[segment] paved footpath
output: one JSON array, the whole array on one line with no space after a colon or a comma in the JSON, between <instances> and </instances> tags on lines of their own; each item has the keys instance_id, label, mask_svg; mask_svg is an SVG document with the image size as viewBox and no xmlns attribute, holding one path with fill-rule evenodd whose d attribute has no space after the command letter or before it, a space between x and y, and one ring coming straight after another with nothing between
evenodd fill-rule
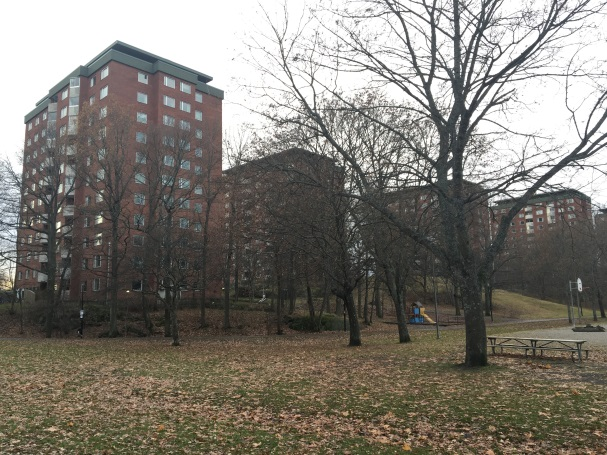
<instances>
[{"instance_id":1,"label":"paved footpath","mask_svg":"<svg viewBox=\"0 0 607 455\"><path fill-rule=\"evenodd\" d=\"M607 347L607 331L604 332L574 332L571 325L568 327L556 328L519 331L509 333L509 335L515 335L521 337L536 338L559 339L565 339L586 340L589 347L596 346L600 346ZM607 330L607 324L601 324L599 321L598 325L602 325ZM489 327L488 328L489 335L491 335L491 331Z\"/></svg>"}]
</instances>

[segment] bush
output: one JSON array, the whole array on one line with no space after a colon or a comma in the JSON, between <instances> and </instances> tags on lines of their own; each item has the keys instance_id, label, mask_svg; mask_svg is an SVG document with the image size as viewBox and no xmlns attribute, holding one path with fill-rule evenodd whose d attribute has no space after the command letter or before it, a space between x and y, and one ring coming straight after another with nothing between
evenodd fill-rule
<instances>
[{"instance_id":1,"label":"bush","mask_svg":"<svg viewBox=\"0 0 607 455\"><path fill-rule=\"evenodd\" d=\"M303 331L337 331L343 329L343 322L340 318L333 314L323 314L320 320L316 317L313 321L310 316L298 316L289 318L287 324L292 330Z\"/></svg>"}]
</instances>

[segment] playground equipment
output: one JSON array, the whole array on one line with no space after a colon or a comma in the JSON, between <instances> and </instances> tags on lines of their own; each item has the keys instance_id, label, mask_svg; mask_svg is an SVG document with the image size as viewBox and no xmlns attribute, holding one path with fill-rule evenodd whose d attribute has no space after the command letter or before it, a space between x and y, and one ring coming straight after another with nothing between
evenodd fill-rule
<instances>
[{"instance_id":1,"label":"playground equipment","mask_svg":"<svg viewBox=\"0 0 607 455\"><path fill-rule=\"evenodd\" d=\"M419 324L428 323L433 324L436 322L425 313L425 308L418 302L413 303L411 308L413 313L410 315L409 322L412 324Z\"/></svg>"}]
</instances>

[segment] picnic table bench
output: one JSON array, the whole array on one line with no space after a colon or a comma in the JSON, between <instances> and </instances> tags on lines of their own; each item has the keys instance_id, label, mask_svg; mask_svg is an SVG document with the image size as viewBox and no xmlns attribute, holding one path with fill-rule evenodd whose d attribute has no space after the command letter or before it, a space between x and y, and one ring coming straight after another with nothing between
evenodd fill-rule
<instances>
[{"instance_id":1,"label":"picnic table bench","mask_svg":"<svg viewBox=\"0 0 607 455\"><path fill-rule=\"evenodd\" d=\"M500 348L500 352L503 352L503 348L524 350L526 356L530 350L534 357L539 350L539 356L543 356L544 351L552 351L571 352L573 361L576 353L581 363L582 360L582 352L584 352L587 360L589 349L582 348L586 340L573 340L555 339L533 338L488 336L487 339L493 354L496 354L496 348Z\"/></svg>"}]
</instances>

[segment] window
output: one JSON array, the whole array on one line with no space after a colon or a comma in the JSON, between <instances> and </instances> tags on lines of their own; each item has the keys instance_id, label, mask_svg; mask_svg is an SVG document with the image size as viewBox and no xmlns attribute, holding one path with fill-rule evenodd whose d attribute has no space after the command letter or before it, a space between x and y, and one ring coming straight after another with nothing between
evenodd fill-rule
<instances>
[{"instance_id":1,"label":"window","mask_svg":"<svg viewBox=\"0 0 607 455\"><path fill-rule=\"evenodd\" d=\"M98 233L95 235L94 244L95 246L99 246L102 245L102 233Z\"/></svg>"},{"instance_id":2,"label":"window","mask_svg":"<svg viewBox=\"0 0 607 455\"><path fill-rule=\"evenodd\" d=\"M195 112L195 119L199 121L202 121L202 112L197 110Z\"/></svg>"},{"instance_id":3,"label":"window","mask_svg":"<svg viewBox=\"0 0 607 455\"><path fill-rule=\"evenodd\" d=\"M538 220L538 222L543 222L543 217L539 217Z\"/></svg>"},{"instance_id":4,"label":"window","mask_svg":"<svg viewBox=\"0 0 607 455\"><path fill-rule=\"evenodd\" d=\"M202 148L199 148L199 147L195 149L195 156L199 158L203 157L202 156Z\"/></svg>"},{"instance_id":5,"label":"window","mask_svg":"<svg viewBox=\"0 0 607 455\"><path fill-rule=\"evenodd\" d=\"M93 257L93 268L100 268L101 266L101 257L100 255L96 255L94 256Z\"/></svg>"},{"instance_id":6,"label":"window","mask_svg":"<svg viewBox=\"0 0 607 455\"><path fill-rule=\"evenodd\" d=\"M133 238L133 245L136 246L140 246L138 247L144 246L144 241L145 237L142 235L134 235Z\"/></svg>"},{"instance_id":7,"label":"window","mask_svg":"<svg viewBox=\"0 0 607 455\"><path fill-rule=\"evenodd\" d=\"M185 112L191 112L191 107L189 103L182 101L180 101L180 110L181 110Z\"/></svg>"},{"instance_id":8,"label":"window","mask_svg":"<svg viewBox=\"0 0 607 455\"><path fill-rule=\"evenodd\" d=\"M189 209L190 207L190 200L185 198L179 198L178 201L178 207L181 209Z\"/></svg>"},{"instance_id":9,"label":"window","mask_svg":"<svg viewBox=\"0 0 607 455\"><path fill-rule=\"evenodd\" d=\"M135 193L134 196L134 203L137 205L145 205L145 194L139 193Z\"/></svg>"},{"instance_id":10,"label":"window","mask_svg":"<svg viewBox=\"0 0 607 455\"><path fill-rule=\"evenodd\" d=\"M95 220L95 224L99 224L103 223L103 216L102 212L97 215Z\"/></svg>"},{"instance_id":11,"label":"window","mask_svg":"<svg viewBox=\"0 0 607 455\"><path fill-rule=\"evenodd\" d=\"M169 155L165 155L163 161L165 165L170 166L174 166L174 160L173 156Z\"/></svg>"},{"instance_id":12,"label":"window","mask_svg":"<svg viewBox=\"0 0 607 455\"><path fill-rule=\"evenodd\" d=\"M136 118L139 123L147 124L147 113L137 112L137 116Z\"/></svg>"},{"instance_id":13,"label":"window","mask_svg":"<svg viewBox=\"0 0 607 455\"><path fill-rule=\"evenodd\" d=\"M185 229L189 228L189 220L186 218L180 218L179 221L179 227L183 229Z\"/></svg>"},{"instance_id":14,"label":"window","mask_svg":"<svg viewBox=\"0 0 607 455\"><path fill-rule=\"evenodd\" d=\"M134 291L142 291L143 289L142 284L142 280L135 280L133 281L132 282L132 286L131 290Z\"/></svg>"},{"instance_id":15,"label":"window","mask_svg":"<svg viewBox=\"0 0 607 455\"><path fill-rule=\"evenodd\" d=\"M25 279L29 279L29 270L26 270L25 277ZM28 255L27 260L29 260L29 256Z\"/></svg>"},{"instance_id":16,"label":"window","mask_svg":"<svg viewBox=\"0 0 607 455\"><path fill-rule=\"evenodd\" d=\"M143 164L145 164L147 160L146 155L142 152L136 152L136 163Z\"/></svg>"},{"instance_id":17,"label":"window","mask_svg":"<svg viewBox=\"0 0 607 455\"><path fill-rule=\"evenodd\" d=\"M136 132L136 141L139 143L143 143L144 145L147 141L147 137L145 133L141 132Z\"/></svg>"},{"instance_id":18,"label":"window","mask_svg":"<svg viewBox=\"0 0 607 455\"><path fill-rule=\"evenodd\" d=\"M144 215L142 214L135 214L134 217L134 226L138 229L139 229L144 226Z\"/></svg>"},{"instance_id":19,"label":"window","mask_svg":"<svg viewBox=\"0 0 607 455\"><path fill-rule=\"evenodd\" d=\"M180 150L187 151L189 151L191 147L191 146L190 142L184 140L180 140L179 147L180 145Z\"/></svg>"},{"instance_id":20,"label":"window","mask_svg":"<svg viewBox=\"0 0 607 455\"><path fill-rule=\"evenodd\" d=\"M99 96L100 100L105 98L108 94L108 91L109 89L107 85L100 90L100 94Z\"/></svg>"},{"instance_id":21,"label":"window","mask_svg":"<svg viewBox=\"0 0 607 455\"><path fill-rule=\"evenodd\" d=\"M107 106L105 106L100 109L100 113L99 115L100 119L107 117Z\"/></svg>"},{"instance_id":22,"label":"window","mask_svg":"<svg viewBox=\"0 0 607 455\"><path fill-rule=\"evenodd\" d=\"M138 270L144 269L143 268L143 260L141 257L137 256L136 256L132 258L133 266L133 267Z\"/></svg>"},{"instance_id":23,"label":"window","mask_svg":"<svg viewBox=\"0 0 607 455\"><path fill-rule=\"evenodd\" d=\"M90 227L90 219L89 217L85 217L83 221L83 225L86 229L86 227Z\"/></svg>"},{"instance_id":24,"label":"window","mask_svg":"<svg viewBox=\"0 0 607 455\"><path fill-rule=\"evenodd\" d=\"M194 206L194 212L197 213L202 213L202 203L195 203Z\"/></svg>"},{"instance_id":25,"label":"window","mask_svg":"<svg viewBox=\"0 0 607 455\"><path fill-rule=\"evenodd\" d=\"M67 88L62 92L61 97L61 99L64 100L68 97L68 94L69 92Z\"/></svg>"},{"instance_id":26,"label":"window","mask_svg":"<svg viewBox=\"0 0 607 455\"><path fill-rule=\"evenodd\" d=\"M135 181L135 183L140 184L145 184L146 180L145 174L141 173L136 173L134 177Z\"/></svg>"},{"instance_id":27,"label":"window","mask_svg":"<svg viewBox=\"0 0 607 455\"><path fill-rule=\"evenodd\" d=\"M568 214L568 219L572 219L576 218L576 214L572 213L573 214Z\"/></svg>"},{"instance_id":28,"label":"window","mask_svg":"<svg viewBox=\"0 0 607 455\"><path fill-rule=\"evenodd\" d=\"M164 76L164 85L171 88L175 88L175 79L172 78L168 76Z\"/></svg>"},{"instance_id":29,"label":"window","mask_svg":"<svg viewBox=\"0 0 607 455\"><path fill-rule=\"evenodd\" d=\"M541 215L543 214L543 210L539 209L541 210L536 210L536 215Z\"/></svg>"},{"instance_id":30,"label":"window","mask_svg":"<svg viewBox=\"0 0 607 455\"><path fill-rule=\"evenodd\" d=\"M99 169L96 174L97 180L98 181L100 181L104 179L105 173L104 169Z\"/></svg>"},{"instance_id":31,"label":"window","mask_svg":"<svg viewBox=\"0 0 607 455\"><path fill-rule=\"evenodd\" d=\"M95 95L91 95L93 96L90 96L89 100L89 104L92 105L95 103Z\"/></svg>"},{"instance_id":32,"label":"window","mask_svg":"<svg viewBox=\"0 0 607 455\"><path fill-rule=\"evenodd\" d=\"M201 186L196 186L194 190L194 193L200 195L204 194L203 193L202 188Z\"/></svg>"},{"instance_id":33,"label":"window","mask_svg":"<svg viewBox=\"0 0 607 455\"><path fill-rule=\"evenodd\" d=\"M195 132L195 135L197 139L202 139L203 136L202 129L197 128Z\"/></svg>"},{"instance_id":34,"label":"window","mask_svg":"<svg viewBox=\"0 0 607 455\"><path fill-rule=\"evenodd\" d=\"M22 273L20 270L17 274L17 278L18 280L22 280Z\"/></svg>"},{"instance_id":35,"label":"window","mask_svg":"<svg viewBox=\"0 0 607 455\"><path fill-rule=\"evenodd\" d=\"M101 70L100 77L101 80L108 76L109 74L109 66L106 66Z\"/></svg>"},{"instance_id":36,"label":"window","mask_svg":"<svg viewBox=\"0 0 607 455\"><path fill-rule=\"evenodd\" d=\"M66 106L62 108L60 112L60 118L65 118L63 117L67 116L67 108L68 110L67 106Z\"/></svg>"},{"instance_id":37,"label":"window","mask_svg":"<svg viewBox=\"0 0 607 455\"><path fill-rule=\"evenodd\" d=\"M92 281L92 291L97 292L100 290L100 278L94 278Z\"/></svg>"},{"instance_id":38,"label":"window","mask_svg":"<svg viewBox=\"0 0 607 455\"><path fill-rule=\"evenodd\" d=\"M163 98L163 104L166 106L174 108L175 106L175 99L171 97L164 95Z\"/></svg>"},{"instance_id":39,"label":"window","mask_svg":"<svg viewBox=\"0 0 607 455\"><path fill-rule=\"evenodd\" d=\"M202 93L197 91L196 93L195 91L195 101L201 103L203 102L203 95Z\"/></svg>"},{"instance_id":40,"label":"window","mask_svg":"<svg viewBox=\"0 0 607 455\"><path fill-rule=\"evenodd\" d=\"M574 203L574 199L570 198L571 199L567 199L567 203L571 204Z\"/></svg>"},{"instance_id":41,"label":"window","mask_svg":"<svg viewBox=\"0 0 607 455\"><path fill-rule=\"evenodd\" d=\"M146 93L138 92L137 95L137 101L143 104L147 104L148 102L148 97Z\"/></svg>"},{"instance_id":42,"label":"window","mask_svg":"<svg viewBox=\"0 0 607 455\"><path fill-rule=\"evenodd\" d=\"M138 82L146 84L148 84L148 75L144 73L140 72L138 72Z\"/></svg>"},{"instance_id":43,"label":"window","mask_svg":"<svg viewBox=\"0 0 607 455\"><path fill-rule=\"evenodd\" d=\"M59 135L60 133L60 137L63 137L67 132L67 125L62 125L60 128Z\"/></svg>"},{"instance_id":44,"label":"window","mask_svg":"<svg viewBox=\"0 0 607 455\"><path fill-rule=\"evenodd\" d=\"M179 188L184 189L189 189L190 187L190 181L187 179L183 178L179 178Z\"/></svg>"},{"instance_id":45,"label":"window","mask_svg":"<svg viewBox=\"0 0 607 455\"><path fill-rule=\"evenodd\" d=\"M180 90L185 93L190 94L191 94L191 85L184 82L180 82Z\"/></svg>"},{"instance_id":46,"label":"window","mask_svg":"<svg viewBox=\"0 0 607 455\"><path fill-rule=\"evenodd\" d=\"M174 178L172 176L166 175L162 175L161 180L162 184L165 186L172 186L174 182Z\"/></svg>"},{"instance_id":47,"label":"window","mask_svg":"<svg viewBox=\"0 0 607 455\"><path fill-rule=\"evenodd\" d=\"M82 242L83 248L88 248L89 246L89 241L88 237L84 237L83 240L83 244Z\"/></svg>"},{"instance_id":48,"label":"window","mask_svg":"<svg viewBox=\"0 0 607 455\"><path fill-rule=\"evenodd\" d=\"M169 115L163 115L163 124L167 126L171 126L171 127L175 125L175 118Z\"/></svg>"},{"instance_id":49,"label":"window","mask_svg":"<svg viewBox=\"0 0 607 455\"><path fill-rule=\"evenodd\" d=\"M96 78L94 75L92 78L91 76L90 83L90 87L94 87L96 83Z\"/></svg>"},{"instance_id":50,"label":"window","mask_svg":"<svg viewBox=\"0 0 607 455\"><path fill-rule=\"evenodd\" d=\"M87 270L89 267L88 262L88 258L83 258L81 261L81 267L83 270Z\"/></svg>"},{"instance_id":51,"label":"window","mask_svg":"<svg viewBox=\"0 0 607 455\"><path fill-rule=\"evenodd\" d=\"M47 112L45 111L42 115L42 119L43 121L47 120Z\"/></svg>"},{"instance_id":52,"label":"window","mask_svg":"<svg viewBox=\"0 0 607 455\"><path fill-rule=\"evenodd\" d=\"M183 160L181 163L181 168L186 170L190 170L190 161L188 160Z\"/></svg>"},{"instance_id":53,"label":"window","mask_svg":"<svg viewBox=\"0 0 607 455\"><path fill-rule=\"evenodd\" d=\"M195 167L195 174L198 175L202 175L202 167L197 165Z\"/></svg>"},{"instance_id":54,"label":"window","mask_svg":"<svg viewBox=\"0 0 607 455\"><path fill-rule=\"evenodd\" d=\"M202 224L200 222L197 222L193 223L193 228L195 232L201 232L202 228Z\"/></svg>"},{"instance_id":55,"label":"window","mask_svg":"<svg viewBox=\"0 0 607 455\"><path fill-rule=\"evenodd\" d=\"M179 128L186 131L190 131L190 122L185 120L180 120L179 123Z\"/></svg>"}]
</instances>

